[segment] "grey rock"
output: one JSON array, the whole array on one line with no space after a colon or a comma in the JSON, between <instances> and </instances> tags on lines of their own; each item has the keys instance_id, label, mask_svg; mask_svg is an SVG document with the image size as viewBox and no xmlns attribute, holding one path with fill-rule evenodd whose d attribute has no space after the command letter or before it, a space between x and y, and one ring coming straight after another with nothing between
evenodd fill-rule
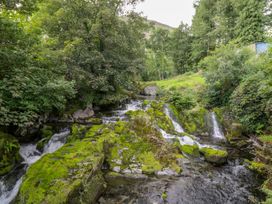
<instances>
[{"instance_id":1,"label":"grey rock","mask_svg":"<svg viewBox=\"0 0 272 204\"><path fill-rule=\"evenodd\" d=\"M76 111L73 115L74 120L85 120L90 119L93 115L94 117L94 112L92 106L93 105L88 105L90 106L87 106L85 110L80 110Z\"/></svg>"},{"instance_id":2,"label":"grey rock","mask_svg":"<svg viewBox=\"0 0 272 204\"><path fill-rule=\"evenodd\" d=\"M149 96L156 96L158 91L158 87L153 85L152 86L148 86L144 88L143 93L144 95Z\"/></svg>"}]
</instances>

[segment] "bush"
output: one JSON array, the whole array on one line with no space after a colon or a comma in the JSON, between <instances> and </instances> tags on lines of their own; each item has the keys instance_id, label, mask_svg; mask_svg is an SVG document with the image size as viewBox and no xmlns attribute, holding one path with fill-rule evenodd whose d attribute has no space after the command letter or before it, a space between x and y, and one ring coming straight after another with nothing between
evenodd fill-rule
<instances>
[{"instance_id":1,"label":"bush","mask_svg":"<svg viewBox=\"0 0 272 204\"><path fill-rule=\"evenodd\" d=\"M179 93L175 93L170 97L169 102L172 103L179 111L188 110L189 110L196 106L196 100L192 97L194 96L188 95L183 95Z\"/></svg>"},{"instance_id":2,"label":"bush","mask_svg":"<svg viewBox=\"0 0 272 204\"><path fill-rule=\"evenodd\" d=\"M271 125L272 107L272 72L270 72L263 70L245 79L236 89L231 97L231 108L233 113L240 121L250 132L255 131L259 132L264 129L265 129Z\"/></svg>"},{"instance_id":3,"label":"bush","mask_svg":"<svg viewBox=\"0 0 272 204\"><path fill-rule=\"evenodd\" d=\"M205 76L207 80L207 93L208 103L212 106L223 106L228 104L231 95L236 88L240 83L244 77L252 71L252 65L249 60L253 57L252 53L247 49L239 49L232 45L227 45L229 46L224 46L218 49L210 56L201 61L199 66L203 68L207 71Z\"/></svg>"}]
</instances>

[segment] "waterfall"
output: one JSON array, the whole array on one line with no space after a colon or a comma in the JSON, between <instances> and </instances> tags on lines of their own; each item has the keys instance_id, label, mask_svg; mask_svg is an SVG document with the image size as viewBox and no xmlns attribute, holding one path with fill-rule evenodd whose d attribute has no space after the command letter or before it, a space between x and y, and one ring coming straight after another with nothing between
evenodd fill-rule
<instances>
[{"instance_id":1,"label":"waterfall","mask_svg":"<svg viewBox=\"0 0 272 204\"><path fill-rule=\"evenodd\" d=\"M66 130L66 131L56 134L53 135L49 141L48 144L46 144L44 148L44 153L43 151L44 155L46 153L52 153L59 149L61 147L66 143L66 139L69 134L70 134L70 130Z\"/></svg>"},{"instance_id":2,"label":"waterfall","mask_svg":"<svg viewBox=\"0 0 272 204\"><path fill-rule=\"evenodd\" d=\"M67 136L70 134L70 130L65 129L62 133L54 134L48 143L44 148L44 149L43 153L37 150L36 146L37 145L32 143L28 144L25 144L21 145L19 153L23 160L21 169L12 171L11 173L7 175L2 177L0 180L0 203L3 204L8 204L12 202L18 193L22 182L23 176L27 170L27 168L36 162L44 155L48 153L52 153L56 151L64 145L66 141Z\"/></svg>"},{"instance_id":3,"label":"waterfall","mask_svg":"<svg viewBox=\"0 0 272 204\"><path fill-rule=\"evenodd\" d=\"M211 115L213 130L213 137L216 138L221 139L225 139L225 137L219 126L219 124L218 124L216 116L214 112L212 112Z\"/></svg>"},{"instance_id":4,"label":"waterfall","mask_svg":"<svg viewBox=\"0 0 272 204\"><path fill-rule=\"evenodd\" d=\"M167 105L164 107L164 110L165 114L169 117L174 127L176 132L180 133L184 133L184 130L181 125L177 122L173 116L173 114Z\"/></svg>"}]
</instances>

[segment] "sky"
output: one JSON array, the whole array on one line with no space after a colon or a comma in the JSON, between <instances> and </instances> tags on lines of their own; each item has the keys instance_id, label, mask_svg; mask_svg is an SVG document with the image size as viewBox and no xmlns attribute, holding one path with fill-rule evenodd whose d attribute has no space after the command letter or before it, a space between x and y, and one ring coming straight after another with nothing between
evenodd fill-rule
<instances>
[{"instance_id":1,"label":"sky","mask_svg":"<svg viewBox=\"0 0 272 204\"><path fill-rule=\"evenodd\" d=\"M181 21L190 25L191 25L192 17L193 16L195 11L193 7L193 4L194 0L145 0L143 3L139 3L136 8L136 11L141 12L143 12L143 16L146 16L148 19L153 20L169 25L173 27L178 27Z\"/></svg>"}]
</instances>

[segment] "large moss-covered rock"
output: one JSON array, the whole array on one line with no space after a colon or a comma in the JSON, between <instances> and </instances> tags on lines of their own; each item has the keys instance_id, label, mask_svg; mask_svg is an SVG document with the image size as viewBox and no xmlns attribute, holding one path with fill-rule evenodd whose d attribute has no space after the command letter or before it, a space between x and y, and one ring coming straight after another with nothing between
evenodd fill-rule
<instances>
[{"instance_id":1,"label":"large moss-covered rock","mask_svg":"<svg viewBox=\"0 0 272 204\"><path fill-rule=\"evenodd\" d=\"M0 133L0 176L5 174L12 170L15 165L20 159L19 151L20 147L20 146L16 138L11 135L1 132Z\"/></svg>"},{"instance_id":2,"label":"large moss-covered rock","mask_svg":"<svg viewBox=\"0 0 272 204\"><path fill-rule=\"evenodd\" d=\"M104 141L107 145L105 150L106 154L106 160L109 165L111 170L118 172L124 172L153 174L156 172L168 167L180 173L181 169L177 164L177 149L166 141L164 139L159 131L157 130L154 118L144 111L130 111L128 114L129 122L120 121L114 124L108 125L94 126L87 132L86 137L89 137L100 142Z\"/></svg>"},{"instance_id":3,"label":"large moss-covered rock","mask_svg":"<svg viewBox=\"0 0 272 204\"><path fill-rule=\"evenodd\" d=\"M85 139L83 140L67 144L53 154L47 154L36 163L30 167L25 176L17 198L17 203L23 204L46 203L50 204L67 203L94 203L98 197L103 191L105 187L105 183L102 174L100 170L104 160L103 147L103 143L94 143L89 139Z\"/></svg>"},{"instance_id":4,"label":"large moss-covered rock","mask_svg":"<svg viewBox=\"0 0 272 204\"><path fill-rule=\"evenodd\" d=\"M183 154L195 157L199 157L200 156L199 147L196 145L182 145L181 147L180 145L180 150L181 150Z\"/></svg>"},{"instance_id":5,"label":"large moss-covered rock","mask_svg":"<svg viewBox=\"0 0 272 204\"><path fill-rule=\"evenodd\" d=\"M227 151L223 150L221 150L210 148L201 148L200 151L204 156L207 161L216 165L220 165L226 163L227 161L228 154Z\"/></svg>"},{"instance_id":6,"label":"large moss-covered rock","mask_svg":"<svg viewBox=\"0 0 272 204\"><path fill-rule=\"evenodd\" d=\"M190 134L195 134L200 135L207 134L209 130L207 126L206 120L208 112L208 110L202 107L198 106L197 106L190 110L178 111L175 107L174 105L169 106L171 107L172 111L181 124L185 131L186 132Z\"/></svg>"}]
</instances>

